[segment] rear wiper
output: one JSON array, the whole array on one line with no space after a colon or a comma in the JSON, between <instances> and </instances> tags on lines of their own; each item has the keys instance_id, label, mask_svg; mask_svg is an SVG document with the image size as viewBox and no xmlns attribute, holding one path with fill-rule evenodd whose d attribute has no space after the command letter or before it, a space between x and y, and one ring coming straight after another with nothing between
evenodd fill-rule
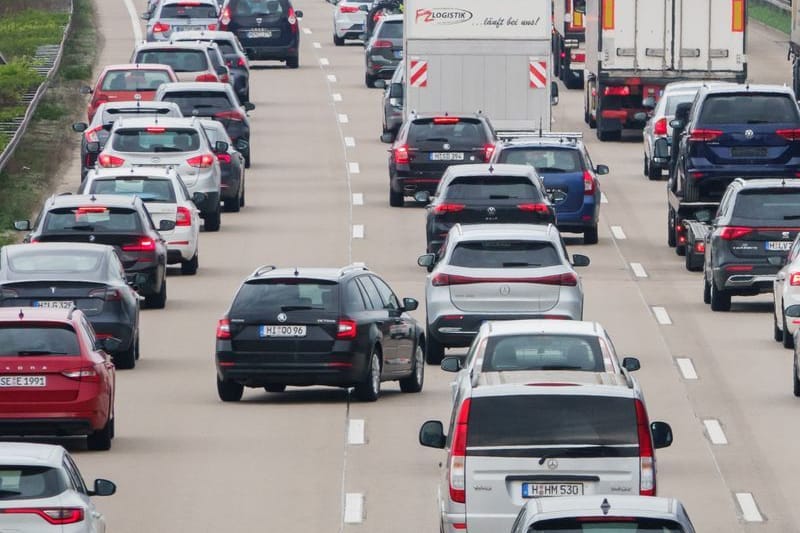
<instances>
[{"instance_id":1,"label":"rear wiper","mask_svg":"<svg viewBox=\"0 0 800 533\"><path fill-rule=\"evenodd\" d=\"M800 215L786 215L782 218L785 220L795 220L800 219Z\"/></svg>"},{"instance_id":2,"label":"rear wiper","mask_svg":"<svg viewBox=\"0 0 800 533\"><path fill-rule=\"evenodd\" d=\"M590 445L585 447L571 447L554 450L548 453L542 455L538 462L539 465L544 464L547 459L558 457L581 456L597 456L599 452L606 452L609 454L600 456L618 456L620 450L615 447L603 445Z\"/></svg>"},{"instance_id":3,"label":"rear wiper","mask_svg":"<svg viewBox=\"0 0 800 533\"><path fill-rule=\"evenodd\" d=\"M440 137L439 138L433 137L435 138L428 138L422 140L425 142L448 142L449 139Z\"/></svg>"},{"instance_id":4,"label":"rear wiper","mask_svg":"<svg viewBox=\"0 0 800 533\"><path fill-rule=\"evenodd\" d=\"M506 268L515 267L538 267L542 265L540 264L531 263L523 262L504 262L503 261L502 266Z\"/></svg>"},{"instance_id":5,"label":"rear wiper","mask_svg":"<svg viewBox=\"0 0 800 533\"><path fill-rule=\"evenodd\" d=\"M535 167L538 172L545 172L560 173L564 173L569 172L568 170L560 168L554 167Z\"/></svg>"},{"instance_id":6,"label":"rear wiper","mask_svg":"<svg viewBox=\"0 0 800 533\"><path fill-rule=\"evenodd\" d=\"M175 147L157 146L153 146L152 148L153 152L159 153L162 152L179 152L184 151L180 149Z\"/></svg>"},{"instance_id":7,"label":"rear wiper","mask_svg":"<svg viewBox=\"0 0 800 533\"><path fill-rule=\"evenodd\" d=\"M88 231L94 231L95 226L91 224L77 224L63 229L71 230Z\"/></svg>"},{"instance_id":8,"label":"rear wiper","mask_svg":"<svg viewBox=\"0 0 800 533\"><path fill-rule=\"evenodd\" d=\"M745 123L750 124L763 124L769 122L765 120L750 120Z\"/></svg>"},{"instance_id":9,"label":"rear wiper","mask_svg":"<svg viewBox=\"0 0 800 533\"><path fill-rule=\"evenodd\" d=\"M23 350L17 352L16 356L27 356L48 355L67 355L66 352L58 352L47 350Z\"/></svg>"},{"instance_id":10,"label":"rear wiper","mask_svg":"<svg viewBox=\"0 0 800 533\"><path fill-rule=\"evenodd\" d=\"M319 306L297 305L286 305L281 306L281 310L284 311L307 310L322 309L324 308Z\"/></svg>"},{"instance_id":11,"label":"rear wiper","mask_svg":"<svg viewBox=\"0 0 800 533\"><path fill-rule=\"evenodd\" d=\"M518 197L513 197L509 195L491 195L490 194L489 199L507 199L516 198Z\"/></svg>"}]
</instances>

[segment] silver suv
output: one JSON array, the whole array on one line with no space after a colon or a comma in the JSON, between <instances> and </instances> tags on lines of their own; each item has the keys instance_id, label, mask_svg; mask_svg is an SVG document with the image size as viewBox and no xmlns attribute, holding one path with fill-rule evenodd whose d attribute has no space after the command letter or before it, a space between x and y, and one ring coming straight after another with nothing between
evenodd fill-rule
<instances>
[{"instance_id":1,"label":"silver suv","mask_svg":"<svg viewBox=\"0 0 800 533\"><path fill-rule=\"evenodd\" d=\"M227 143L219 142L212 146L198 118L134 118L117 120L114 124L108 141L97 158L97 167L102 168L135 167L175 167L191 195L202 192L203 200L196 202L203 218L205 231L217 231L220 225L221 211L220 203L221 185L221 170L216 154L228 151Z\"/></svg>"},{"instance_id":2,"label":"silver suv","mask_svg":"<svg viewBox=\"0 0 800 533\"><path fill-rule=\"evenodd\" d=\"M216 30L218 23L218 7L215 0L208 0L187 2L186 0L162 0L156 7L153 12L143 16L147 21L146 37L148 41L167 41L174 32L204 30Z\"/></svg>"},{"instance_id":3,"label":"silver suv","mask_svg":"<svg viewBox=\"0 0 800 533\"><path fill-rule=\"evenodd\" d=\"M441 258L437 264L437 254L430 253L419 257L418 264L429 269L426 284L426 360L432 364L440 364L446 347L465 347L470 345L481 323L487 320L505 320L527 318L567 319L581 320L583 311L583 292L580 279L572 266L588 266L589 257L576 254L570 258L558 231L554 225L512 224L485 224L465 225L457 224L451 228L441 249Z\"/></svg>"},{"instance_id":4,"label":"silver suv","mask_svg":"<svg viewBox=\"0 0 800 533\"><path fill-rule=\"evenodd\" d=\"M138 44L131 57L131 63L148 64L152 63L165 64L171 67L180 81L217 82L231 83L230 73L216 43L199 41L193 42L182 41L177 43L171 42L150 42Z\"/></svg>"}]
</instances>

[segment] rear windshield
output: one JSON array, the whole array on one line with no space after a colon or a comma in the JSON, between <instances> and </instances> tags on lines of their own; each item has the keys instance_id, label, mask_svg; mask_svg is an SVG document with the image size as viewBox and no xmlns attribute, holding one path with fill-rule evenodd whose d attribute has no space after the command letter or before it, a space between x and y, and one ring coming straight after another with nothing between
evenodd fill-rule
<instances>
[{"instance_id":1,"label":"rear windshield","mask_svg":"<svg viewBox=\"0 0 800 533\"><path fill-rule=\"evenodd\" d=\"M483 177L470 177L456 178L449 184L444 192L444 197L450 200L473 200L477 201L484 200L523 199L541 200L541 194L534 184L528 178L509 176L487 176Z\"/></svg>"},{"instance_id":2,"label":"rear windshield","mask_svg":"<svg viewBox=\"0 0 800 533\"><path fill-rule=\"evenodd\" d=\"M538 395L478 397L472 399L469 414L467 447L562 445L623 445L638 444L637 425L634 403L631 399L600 396Z\"/></svg>"},{"instance_id":3,"label":"rear windshield","mask_svg":"<svg viewBox=\"0 0 800 533\"><path fill-rule=\"evenodd\" d=\"M231 42L226 40L215 40L214 42L217 44L220 51L223 55L230 55L237 54L238 52Z\"/></svg>"},{"instance_id":4,"label":"rear windshield","mask_svg":"<svg viewBox=\"0 0 800 533\"><path fill-rule=\"evenodd\" d=\"M338 291L338 285L335 281L300 279L286 279L276 278L245 283L238 292L232 305L231 312L237 314L259 314L306 310L316 310L337 313L339 308Z\"/></svg>"},{"instance_id":5,"label":"rear windshield","mask_svg":"<svg viewBox=\"0 0 800 533\"><path fill-rule=\"evenodd\" d=\"M378 37L388 39L403 39L403 25L402 21L387 21L382 24L379 32Z\"/></svg>"},{"instance_id":6,"label":"rear windshield","mask_svg":"<svg viewBox=\"0 0 800 533\"><path fill-rule=\"evenodd\" d=\"M480 121L467 119L452 119L452 122L444 122L431 119L417 119L411 124L408 136L408 143L414 146L433 144L437 149L442 149L444 142L472 148L482 148L487 141L485 131Z\"/></svg>"},{"instance_id":7,"label":"rear windshield","mask_svg":"<svg viewBox=\"0 0 800 533\"><path fill-rule=\"evenodd\" d=\"M272 15L281 14L286 11L284 4L286 4L286 0L232 0L231 4L234 15L245 16Z\"/></svg>"},{"instance_id":8,"label":"rear windshield","mask_svg":"<svg viewBox=\"0 0 800 533\"><path fill-rule=\"evenodd\" d=\"M574 370L600 372L605 371L604 355L597 337L573 335L514 335L490 337L484 353L483 371L534 370Z\"/></svg>"},{"instance_id":9,"label":"rear windshield","mask_svg":"<svg viewBox=\"0 0 800 533\"><path fill-rule=\"evenodd\" d=\"M737 195L732 215L734 219L749 219L753 220L778 222L782 224L797 225L800 220L800 190L793 188L782 190L743 190Z\"/></svg>"},{"instance_id":10,"label":"rear windshield","mask_svg":"<svg viewBox=\"0 0 800 533\"><path fill-rule=\"evenodd\" d=\"M6 325L0 325L0 357L13 357L43 355L79 355L80 351L77 336L74 330L67 325L57 324L48 326L34 325Z\"/></svg>"},{"instance_id":11,"label":"rear windshield","mask_svg":"<svg viewBox=\"0 0 800 533\"><path fill-rule=\"evenodd\" d=\"M111 208L96 206L84 207L60 208L49 211L46 216L43 228L44 232L77 231L100 233L106 232L110 233L119 232L140 232L141 228L139 215L136 210L123 208Z\"/></svg>"},{"instance_id":12,"label":"rear windshield","mask_svg":"<svg viewBox=\"0 0 800 533\"><path fill-rule=\"evenodd\" d=\"M157 89L161 85L172 81L167 71L159 70L151 70L135 69L124 71L112 71L107 73L102 82L102 90L107 91L152 91Z\"/></svg>"},{"instance_id":13,"label":"rear windshield","mask_svg":"<svg viewBox=\"0 0 800 533\"><path fill-rule=\"evenodd\" d=\"M732 124L795 123L800 121L796 104L789 95L771 94L745 93L747 94L727 94L709 95L703 103L698 123L705 125L716 124Z\"/></svg>"},{"instance_id":14,"label":"rear windshield","mask_svg":"<svg viewBox=\"0 0 800 533\"><path fill-rule=\"evenodd\" d=\"M8 255L8 265L11 271L20 274L71 273L92 273L100 269L104 256L104 252L76 250L39 250L35 249L23 251L17 251Z\"/></svg>"},{"instance_id":15,"label":"rear windshield","mask_svg":"<svg viewBox=\"0 0 800 533\"><path fill-rule=\"evenodd\" d=\"M189 152L198 150L201 145L200 135L196 130L183 128L150 127L145 129L118 129L112 137L112 146L114 150L121 152Z\"/></svg>"},{"instance_id":16,"label":"rear windshield","mask_svg":"<svg viewBox=\"0 0 800 533\"><path fill-rule=\"evenodd\" d=\"M576 533L614 533L618 532L631 533L684 533L684 529L677 523L670 520L654 518L646 518L624 517L618 519L603 516L593 519L588 517L555 519L538 521L528 529L528 533L541 532Z\"/></svg>"},{"instance_id":17,"label":"rear windshield","mask_svg":"<svg viewBox=\"0 0 800 533\"><path fill-rule=\"evenodd\" d=\"M66 483L59 470L51 467L39 466L23 466L9 465L0 467L0 500L23 500L49 498L59 495L66 490Z\"/></svg>"},{"instance_id":18,"label":"rear windshield","mask_svg":"<svg viewBox=\"0 0 800 533\"><path fill-rule=\"evenodd\" d=\"M191 72L204 71L208 69L208 64L206 55L203 51L197 50L183 50L175 49L157 50L151 50L141 51L136 55L135 63L158 64L165 64L171 67L174 72Z\"/></svg>"},{"instance_id":19,"label":"rear windshield","mask_svg":"<svg viewBox=\"0 0 800 533\"><path fill-rule=\"evenodd\" d=\"M160 15L161 18L217 18L217 7L213 4L200 4L196 2L184 2L180 3L163 5Z\"/></svg>"},{"instance_id":20,"label":"rear windshield","mask_svg":"<svg viewBox=\"0 0 800 533\"><path fill-rule=\"evenodd\" d=\"M218 112L230 110L233 106L226 92L222 91L171 91L163 95L163 100L176 103L184 116L192 116L195 110L199 116L210 116Z\"/></svg>"},{"instance_id":21,"label":"rear windshield","mask_svg":"<svg viewBox=\"0 0 800 533\"><path fill-rule=\"evenodd\" d=\"M479 241L459 243L454 250L449 264L460 267L483 268L499 268L542 267L553 266L562 264L561 258L551 242L502 240L504 241Z\"/></svg>"},{"instance_id":22,"label":"rear windshield","mask_svg":"<svg viewBox=\"0 0 800 533\"><path fill-rule=\"evenodd\" d=\"M576 150L568 149L556 149L544 147L527 147L525 148L512 148L502 150L498 158L498 163L519 164L525 164L533 166L540 173L565 173L580 172L584 170L580 153Z\"/></svg>"},{"instance_id":23,"label":"rear windshield","mask_svg":"<svg viewBox=\"0 0 800 533\"><path fill-rule=\"evenodd\" d=\"M85 193L102 194L135 195L140 197L143 201L148 202L175 203L176 199L172 181L168 179L151 178L145 179L134 179L113 178L109 179L101 179L93 180L90 185L90 190Z\"/></svg>"}]
</instances>

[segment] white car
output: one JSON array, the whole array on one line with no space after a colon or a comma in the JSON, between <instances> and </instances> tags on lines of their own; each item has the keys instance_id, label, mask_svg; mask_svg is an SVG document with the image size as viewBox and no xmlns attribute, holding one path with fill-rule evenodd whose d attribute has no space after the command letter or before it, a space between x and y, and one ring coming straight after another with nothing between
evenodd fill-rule
<instances>
[{"instance_id":1,"label":"white car","mask_svg":"<svg viewBox=\"0 0 800 533\"><path fill-rule=\"evenodd\" d=\"M96 479L91 489L87 488L76 465L67 451L62 446L41 444L0 442L0 531L7 532L42 533L104 533L106 529L105 519L92 502L91 496L109 496L115 493L116 487L112 481Z\"/></svg>"},{"instance_id":2,"label":"white car","mask_svg":"<svg viewBox=\"0 0 800 533\"><path fill-rule=\"evenodd\" d=\"M782 342L785 348L792 348L794 344L794 337L800 325L800 234L794 241L790 247L785 265L777 274L773 286L773 295L774 305L773 324L774 340Z\"/></svg>"},{"instance_id":3,"label":"white car","mask_svg":"<svg viewBox=\"0 0 800 533\"><path fill-rule=\"evenodd\" d=\"M341 46L345 44L345 40L350 39L362 39L366 28L366 18L373 1L355 0L341 0L336 5L334 10L333 19L334 30L333 33L333 41L336 46Z\"/></svg>"},{"instance_id":4,"label":"white car","mask_svg":"<svg viewBox=\"0 0 800 533\"><path fill-rule=\"evenodd\" d=\"M174 169L161 167L141 167L135 168L90 170L79 191L82 194L106 194L137 195L143 200L157 228L163 219L176 222L173 230L159 232L167 243L167 264L180 264L182 273L188 275L196 274L199 264L199 234L201 222L199 211L181 178Z\"/></svg>"}]
</instances>

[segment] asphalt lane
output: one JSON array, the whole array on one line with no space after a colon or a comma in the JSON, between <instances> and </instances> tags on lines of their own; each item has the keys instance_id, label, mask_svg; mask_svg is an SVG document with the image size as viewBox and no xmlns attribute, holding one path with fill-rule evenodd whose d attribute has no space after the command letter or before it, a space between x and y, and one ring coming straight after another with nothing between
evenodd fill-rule
<instances>
[{"instance_id":1,"label":"asphalt lane","mask_svg":"<svg viewBox=\"0 0 800 533\"><path fill-rule=\"evenodd\" d=\"M201 235L200 271L193 277L169 276L167 310L142 312L142 358L135 370L118 373L117 437L110 453L75 452L86 477L105 476L119 483L118 495L98 501L113 531L307 531L436 532L436 491L442 454L418 446L415 435L422 420L449 417L450 375L428 366L423 393L403 395L395 383L385 383L382 398L375 404L350 403L344 391L320 388L296 389L277 395L248 389L241 404L221 404L215 395L213 362L214 328L241 279L260 265L339 265L362 260L391 283L399 295L423 299L425 271L416 266L416 257L424 251L424 213L419 207L388 208L387 145L380 144L380 91L363 87L363 49L360 45L332 46L332 6L319 0L294 5L304 11L300 70L257 68L252 71L253 166L247 172L247 206L241 213L224 215L220 233ZM790 499L799 489L795 474L800 466L791 446L799 435L791 423L795 401L791 394L791 354L772 341L768 297L735 300L733 313L712 313L702 302L700 277L682 269L682 260L665 246L665 186L641 176L641 144L634 135L620 143L599 143L582 122L582 93L563 89L553 129L584 132L594 161L610 165L612 174L600 178L606 197L598 246L583 246L580 239L568 239L569 251L589 254L593 264L582 271L586 295L586 318L599 320L608 328L620 352L640 357L644 368L637 374L645 391L651 418L671 422L676 444L658 453L659 493L682 498L700 531L798 531L800 518ZM103 39L100 65L128 61L134 40L125 0L96 0ZM784 41L770 32L751 25L749 56L752 80L782 83L790 77ZM735 493L751 493L765 522L753 525L745 521ZM713 445L703 421L718 420L729 444ZM676 358L691 358L700 379L687 381L678 370ZM62 189L74 189L78 183L77 162L64 175Z\"/></svg>"}]
</instances>

